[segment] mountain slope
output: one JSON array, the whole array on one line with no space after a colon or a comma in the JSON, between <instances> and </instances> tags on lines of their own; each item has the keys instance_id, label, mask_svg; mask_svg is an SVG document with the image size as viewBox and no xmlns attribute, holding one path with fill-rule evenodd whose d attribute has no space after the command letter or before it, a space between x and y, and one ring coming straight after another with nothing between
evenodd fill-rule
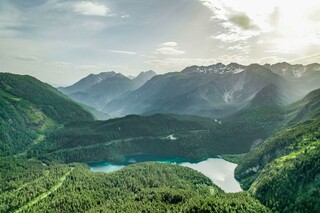
<instances>
[{"instance_id":1,"label":"mountain slope","mask_svg":"<svg viewBox=\"0 0 320 213\"><path fill-rule=\"evenodd\" d=\"M1 90L12 95L22 99L30 102L35 105L40 109L48 116L59 123L78 120L92 120L92 116L78 105L59 92L59 91L49 85L42 82L32 77L28 76L24 76L5 73L0 73L0 86Z\"/></svg>"},{"instance_id":2,"label":"mountain slope","mask_svg":"<svg viewBox=\"0 0 320 213\"><path fill-rule=\"evenodd\" d=\"M72 99L80 103L93 107L98 110L103 109L107 103L116 98L128 92L136 89L143 85L147 81L157 74L151 70L146 72L141 72L138 76L133 79L130 79L121 74L112 72L108 73L101 73L98 75L90 75L80 81L74 85L64 89L60 89L63 91ZM80 87L81 85L81 90L78 89L77 92L75 89ZM74 92L70 92L72 88Z\"/></svg>"},{"instance_id":3,"label":"mountain slope","mask_svg":"<svg viewBox=\"0 0 320 213\"><path fill-rule=\"evenodd\" d=\"M153 77L157 75L154 71L150 70L148 71L142 72L136 77L132 79L136 88L139 88L140 87L149 80Z\"/></svg>"},{"instance_id":4,"label":"mountain slope","mask_svg":"<svg viewBox=\"0 0 320 213\"><path fill-rule=\"evenodd\" d=\"M297 112L293 114L295 117L291 120L290 120L292 123L295 122L303 121L309 119L313 116L316 116L316 113L319 113L320 109L320 89L313 91L300 101L297 102L289 106L290 111Z\"/></svg>"},{"instance_id":5,"label":"mountain slope","mask_svg":"<svg viewBox=\"0 0 320 213\"><path fill-rule=\"evenodd\" d=\"M319 197L320 178L319 180L320 168L320 115L319 100L320 90L316 90L309 94L302 100L294 104L301 110L293 112L296 116L287 117L292 121L288 122L287 126L271 137L251 152L247 154L236 170L236 177L241 180L244 187L249 189L251 193L275 211L288 212L318 212L320 208L319 200L313 198Z\"/></svg>"},{"instance_id":6,"label":"mountain slope","mask_svg":"<svg viewBox=\"0 0 320 213\"><path fill-rule=\"evenodd\" d=\"M266 64L263 66L269 69L275 73L288 78L305 78L311 75L315 75L319 74L320 68L320 64L311 64L304 66L300 64L291 65L291 64L285 62L279 63L278 63L270 65L271 64Z\"/></svg>"},{"instance_id":7,"label":"mountain slope","mask_svg":"<svg viewBox=\"0 0 320 213\"><path fill-rule=\"evenodd\" d=\"M270 84L264 87L257 93L255 95L250 101L250 102L249 106L252 107L256 108L257 107L264 107L268 106L273 107L279 106L284 106L286 102L285 99L276 85L272 84Z\"/></svg>"},{"instance_id":8,"label":"mountain slope","mask_svg":"<svg viewBox=\"0 0 320 213\"><path fill-rule=\"evenodd\" d=\"M135 86L133 81L126 77L120 74L117 74L114 76L106 79L100 82L93 85L84 91L69 94L69 97L74 100L81 103L88 105L97 109L97 110L101 110L105 105L105 104L109 102L113 99L128 91L135 89Z\"/></svg>"},{"instance_id":9,"label":"mountain slope","mask_svg":"<svg viewBox=\"0 0 320 213\"><path fill-rule=\"evenodd\" d=\"M43 140L46 131L59 124L63 124L67 122L85 120L89 121L93 119L91 114L84 110L78 105L69 99L52 87L30 76L23 76L5 73L0 73L0 130L0 155L7 155L21 152L31 145L39 143Z\"/></svg>"},{"instance_id":10,"label":"mountain slope","mask_svg":"<svg viewBox=\"0 0 320 213\"><path fill-rule=\"evenodd\" d=\"M315 63L313 64L306 65L304 66L300 64L292 65L284 62L282 63L278 63L273 65L267 64L263 66L265 67L287 79L289 82L297 88L296 93L297 97L300 99L308 93L314 90L319 88L320 80L320 64Z\"/></svg>"},{"instance_id":11,"label":"mountain slope","mask_svg":"<svg viewBox=\"0 0 320 213\"><path fill-rule=\"evenodd\" d=\"M84 91L91 87L92 86L104 80L115 76L116 74L116 73L112 71L110 72L103 72L99 74L91 74L72 85L67 87L62 87L58 88L60 91L67 95L73 93Z\"/></svg>"}]
</instances>

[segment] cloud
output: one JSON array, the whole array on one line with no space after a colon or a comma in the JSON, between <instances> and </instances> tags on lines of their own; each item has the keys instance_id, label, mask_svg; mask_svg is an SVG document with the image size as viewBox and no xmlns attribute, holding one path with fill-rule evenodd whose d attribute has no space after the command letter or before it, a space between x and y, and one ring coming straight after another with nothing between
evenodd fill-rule
<instances>
[{"instance_id":1,"label":"cloud","mask_svg":"<svg viewBox=\"0 0 320 213\"><path fill-rule=\"evenodd\" d=\"M296 36L294 35L290 37L285 37L273 39L273 40L269 42L272 44L272 49L267 50L264 52L274 53L293 54L298 52L302 49L306 48L313 49L319 49L320 47L320 35L314 35Z\"/></svg>"},{"instance_id":2,"label":"cloud","mask_svg":"<svg viewBox=\"0 0 320 213\"><path fill-rule=\"evenodd\" d=\"M54 62L53 64L59 66L73 66L73 64L69 62L61 61L56 61L58 62Z\"/></svg>"},{"instance_id":3,"label":"cloud","mask_svg":"<svg viewBox=\"0 0 320 213\"><path fill-rule=\"evenodd\" d=\"M155 70L166 73L166 72L173 71L179 71L183 69L188 66L197 65L208 65L216 63L217 61L216 59L196 58L168 58L164 59L154 59L146 60L145 63L150 66Z\"/></svg>"},{"instance_id":4,"label":"cloud","mask_svg":"<svg viewBox=\"0 0 320 213\"><path fill-rule=\"evenodd\" d=\"M234 24L238 26L242 29L245 30L257 30L258 28L257 26L253 24L251 19L245 14L244 13L240 13L240 14L231 15L229 18L229 21Z\"/></svg>"},{"instance_id":5,"label":"cloud","mask_svg":"<svg viewBox=\"0 0 320 213\"><path fill-rule=\"evenodd\" d=\"M236 51L240 52L241 53L247 53L251 50L252 46L251 45L247 45L237 44L238 45L233 45L228 47L227 50Z\"/></svg>"},{"instance_id":6,"label":"cloud","mask_svg":"<svg viewBox=\"0 0 320 213\"><path fill-rule=\"evenodd\" d=\"M311 55L310 55L297 58L293 58L295 59L288 60L288 62L293 63L301 62L306 64L307 63L313 63L316 59L316 61L320 61L320 53L315 54Z\"/></svg>"},{"instance_id":7,"label":"cloud","mask_svg":"<svg viewBox=\"0 0 320 213\"><path fill-rule=\"evenodd\" d=\"M136 55L137 53L132 51L128 51L118 50L108 50L109 52L123 54L132 55Z\"/></svg>"},{"instance_id":8,"label":"cloud","mask_svg":"<svg viewBox=\"0 0 320 213\"><path fill-rule=\"evenodd\" d=\"M87 1L82 1L74 4L74 12L84 15L91 16L106 16L110 11L111 10L104 5L99 3L95 3Z\"/></svg>"},{"instance_id":9,"label":"cloud","mask_svg":"<svg viewBox=\"0 0 320 213\"><path fill-rule=\"evenodd\" d=\"M83 71L87 71L92 72L103 70L106 69L102 66L98 65L84 64L86 65L81 65L77 68Z\"/></svg>"},{"instance_id":10,"label":"cloud","mask_svg":"<svg viewBox=\"0 0 320 213\"><path fill-rule=\"evenodd\" d=\"M166 42L161 44L158 46L167 47L176 47L179 45L175 42Z\"/></svg>"},{"instance_id":11,"label":"cloud","mask_svg":"<svg viewBox=\"0 0 320 213\"><path fill-rule=\"evenodd\" d=\"M232 43L241 41L245 41L250 38L256 34L250 33L230 32L228 33L224 33L218 34L214 36L211 37L214 39L219 40L223 42L230 43Z\"/></svg>"},{"instance_id":12,"label":"cloud","mask_svg":"<svg viewBox=\"0 0 320 213\"><path fill-rule=\"evenodd\" d=\"M305 55L312 55L317 53L320 47L320 4L318 0L306 0L302 1L278 0L259 1L253 0L198 0L205 6L211 10L212 14L211 20L213 26L216 30L211 37L225 49L229 51L240 53L241 49L246 50L241 53L249 55L259 61L267 62L269 60L272 62L280 60L287 61L291 58L298 58L298 62L308 61L308 63L317 61L317 57L308 58L304 58Z\"/></svg>"},{"instance_id":13,"label":"cloud","mask_svg":"<svg viewBox=\"0 0 320 213\"><path fill-rule=\"evenodd\" d=\"M43 60L39 58L34 56L13 56L11 57L19 61L30 63L36 62L40 62Z\"/></svg>"},{"instance_id":14,"label":"cloud","mask_svg":"<svg viewBox=\"0 0 320 213\"><path fill-rule=\"evenodd\" d=\"M274 0L266 1L265 2L252 0L244 0L240 2L237 0L200 0L205 6L212 10L213 15L212 18L224 28L226 32L222 33L217 33L213 38L220 40L224 42L234 42L246 40L259 35L265 32L269 32L274 29L271 24L271 17L275 10L275 5Z\"/></svg>"},{"instance_id":15,"label":"cloud","mask_svg":"<svg viewBox=\"0 0 320 213\"><path fill-rule=\"evenodd\" d=\"M185 54L185 51L179 50L178 44L175 42L167 42L160 44L156 50L157 55L158 54L167 55L181 55Z\"/></svg>"},{"instance_id":16,"label":"cloud","mask_svg":"<svg viewBox=\"0 0 320 213\"><path fill-rule=\"evenodd\" d=\"M281 57L275 56L271 56L269 57L265 57L261 58L258 62L260 63L258 64L274 64L279 63L287 60Z\"/></svg>"}]
</instances>

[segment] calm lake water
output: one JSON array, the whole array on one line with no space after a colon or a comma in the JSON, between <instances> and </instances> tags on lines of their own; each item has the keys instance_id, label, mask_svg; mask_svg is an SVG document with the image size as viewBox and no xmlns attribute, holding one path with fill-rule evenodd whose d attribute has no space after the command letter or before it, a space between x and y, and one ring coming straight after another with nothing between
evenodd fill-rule
<instances>
[{"instance_id":1,"label":"calm lake water","mask_svg":"<svg viewBox=\"0 0 320 213\"><path fill-rule=\"evenodd\" d=\"M206 160L197 163L187 162L180 158L167 158L158 156L150 155L141 154L137 155L126 156L124 163L119 164L114 164L107 162L89 164L92 171L97 172L109 172L116 171L128 165L140 162L153 161L163 163L173 164L177 164L191 168L200 172L208 177L217 185L226 192L237 192L242 191L241 187L237 181L234 177L234 171L237 165L238 164L231 163L220 158L209 158Z\"/></svg>"}]
</instances>

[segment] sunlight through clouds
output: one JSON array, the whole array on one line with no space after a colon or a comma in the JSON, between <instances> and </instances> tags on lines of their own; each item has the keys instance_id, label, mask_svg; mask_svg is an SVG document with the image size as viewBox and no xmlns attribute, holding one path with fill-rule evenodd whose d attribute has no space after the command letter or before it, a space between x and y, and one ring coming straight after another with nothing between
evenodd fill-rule
<instances>
[{"instance_id":1,"label":"sunlight through clouds","mask_svg":"<svg viewBox=\"0 0 320 213\"><path fill-rule=\"evenodd\" d=\"M225 31L216 33L212 38L230 43L248 40L252 38L264 35L268 35L269 43L273 44L273 51L286 52L293 52L298 51L310 45L320 45L320 5L318 1L314 0L299 1L279 0L260 1L250 0L200 0L205 6L211 9L213 14L212 19L220 23L224 27Z\"/></svg>"}]
</instances>

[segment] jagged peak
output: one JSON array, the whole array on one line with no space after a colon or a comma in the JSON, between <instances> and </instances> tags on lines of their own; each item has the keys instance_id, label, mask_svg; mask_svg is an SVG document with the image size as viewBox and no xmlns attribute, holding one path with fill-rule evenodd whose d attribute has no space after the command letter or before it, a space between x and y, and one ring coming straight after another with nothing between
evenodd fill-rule
<instances>
[{"instance_id":1,"label":"jagged peak","mask_svg":"<svg viewBox=\"0 0 320 213\"><path fill-rule=\"evenodd\" d=\"M157 73L152 70L147 70L149 71L141 71L137 77L136 78L143 75L156 75Z\"/></svg>"},{"instance_id":2,"label":"jagged peak","mask_svg":"<svg viewBox=\"0 0 320 213\"><path fill-rule=\"evenodd\" d=\"M219 63L215 64L207 66L198 66L196 65L190 66L181 71L182 72L186 72L193 73L191 72L200 73L209 73L220 74L233 73L235 74L244 71L245 67L245 66L235 63L231 63L227 65L226 65L222 63Z\"/></svg>"}]
</instances>

